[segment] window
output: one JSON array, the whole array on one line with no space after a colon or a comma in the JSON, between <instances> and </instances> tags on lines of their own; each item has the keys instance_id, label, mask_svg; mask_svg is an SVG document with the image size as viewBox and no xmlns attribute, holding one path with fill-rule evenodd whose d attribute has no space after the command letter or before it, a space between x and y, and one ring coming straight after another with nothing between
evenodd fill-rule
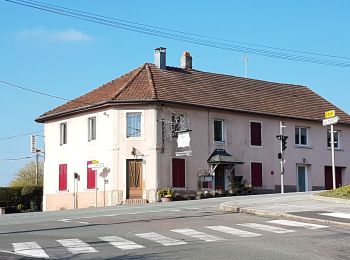
<instances>
[{"instance_id":1,"label":"window","mask_svg":"<svg viewBox=\"0 0 350 260\"><path fill-rule=\"evenodd\" d=\"M128 113L126 114L127 120L127 137L140 137L141 135L141 113L139 112L135 113Z\"/></svg>"},{"instance_id":2,"label":"window","mask_svg":"<svg viewBox=\"0 0 350 260\"><path fill-rule=\"evenodd\" d=\"M60 145L67 144L67 123L65 122L66 123L61 123L60 126Z\"/></svg>"},{"instance_id":3,"label":"window","mask_svg":"<svg viewBox=\"0 0 350 260\"><path fill-rule=\"evenodd\" d=\"M175 139L178 135L177 131L183 130L182 129L181 124L184 124L184 115L182 114L173 114L171 119L172 123L172 137L175 137Z\"/></svg>"},{"instance_id":4,"label":"window","mask_svg":"<svg viewBox=\"0 0 350 260\"><path fill-rule=\"evenodd\" d=\"M67 189L67 164L60 164L59 167L59 191L66 191Z\"/></svg>"},{"instance_id":5,"label":"window","mask_svg":"<svg viewBox=\"0 0 350 260\"><path fill-rule=\"evenodd\" d=\"M262 145L261 136L261 123L259 122L250 122L250 126L251 144L253 146L260 146Z\"/></svg>"},{"instance_id":6,"label":"window","mask_svg":"<svg viewBox=\"0 0 350 260\"><path fill-rule=\"evenodd\" d=\"M222 120L214 120L214 141L217 142L224 142L224 121Z\"/></svg>"},{"instance_id":7,"label":"window","mask_svg":"<svg viewBox=\"0 0 350 260\"><path fill-rule=\"evenodd\" d=\"M307 146L308 144L308 128L304 127L296 127L295 130L295 143L296 145L300 145Z\"/></svg>"},{"instance_id":8,"label":"window","mask_svg":"<svg viewBox=\"0 0 350 260\"><path fill-rule=\"evenodd\" d=\"M88 119L88 141L96 140L96 117L91 117L89 118Z\"/></svg>"},{"instance_id":9,"label":"window","mask_svg":"<svg viewBox=\"0 0 350 260\"><path fill-rule=\"evenodd\" d=\"M172 183L173 187L181 188L185 188L185 159L172 158Z\"/></svg>"},{"instance_id":10,"label":"window","mask_svg":"<svg viewBox=\"0 0 350 260\"><path fill-rule=\"evenodd\" d=\"M340 131L336 130L334 130L334 148L340 148ZM331 134L329 129L327 132L327 147L330 148L331 148Z\"/></svg>"},{"instance_id":11,"label":"window","mask_svg":"<svg viewBox=\"0 0 350 260\"><path fill-rule=\"evenodd\" d=\"M258 187L262 187L262 163L255 162L251 162L251 182L252 186Z\"/></svg>"},{"instance_id":12,"label":"window","mask_svg":"<svg viewBox=\"0 0 350 260\"><path fill-rule=\"evenodd\" d=\"M96 187L96 170L92 170L94 169L88 167L91 163L92 165L92 161L88 161L87 164L87 189L95 189Z\"/></svg>"}]
</instances>

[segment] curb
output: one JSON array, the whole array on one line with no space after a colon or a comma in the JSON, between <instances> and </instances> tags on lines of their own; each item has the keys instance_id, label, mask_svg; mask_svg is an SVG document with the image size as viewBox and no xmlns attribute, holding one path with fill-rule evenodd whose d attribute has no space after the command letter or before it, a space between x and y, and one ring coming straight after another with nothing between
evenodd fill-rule
<instances>
[{"instance_id":1,"label":"curb","mask_svg":"<svg viewBox=\"0 0 350 260\"><path fill-rule=\"evenodd\" d=\"M241 213L260 216L264 217L283 218L293 220L300 220L314 222L321 223L326 224L324 223L350 227L350 223L341 222L329 220L319 219L300 216L279 212L273 212L269 211L259 210L252 208L248 208L240 207L229 205L224 205L227 203L221 203L220 206L220 210L225 212L236 213Z\"/></svg>"}]
</instances>

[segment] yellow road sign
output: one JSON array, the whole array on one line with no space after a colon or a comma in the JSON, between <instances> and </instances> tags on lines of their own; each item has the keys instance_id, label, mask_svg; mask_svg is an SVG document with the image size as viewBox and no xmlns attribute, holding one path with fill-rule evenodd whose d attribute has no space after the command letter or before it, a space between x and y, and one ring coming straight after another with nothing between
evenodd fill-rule
<instances>
[{"instance_id":1,"label":"yellow road sign","mask_svg":"<svg viewBox=\"0 0 350 260\"><path fill-rule=\"evenodd\" d=\"M328 110L330 111L326 111L325 114L325 118L328 118L335 117L335 110Z\"/></svg>"},{"instance_id":2,"label":"yellow road sign","mask_svg":"<svg viewBox=\"0 0 350 260\"><path fill-rule=\"evenodd\" d=\"M91 164L98 164L100 162L97 160L92 160Z\"/></svg>"}]
</instances>

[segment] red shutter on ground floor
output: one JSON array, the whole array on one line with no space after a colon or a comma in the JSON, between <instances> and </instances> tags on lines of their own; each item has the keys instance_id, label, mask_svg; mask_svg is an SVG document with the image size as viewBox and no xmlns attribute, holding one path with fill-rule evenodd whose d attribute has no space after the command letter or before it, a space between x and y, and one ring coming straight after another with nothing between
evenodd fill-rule
<instances>
[{"instance_id":1,"label":"red shutter on ground floor","mask_svg":"<svg viewBox=\"0 0 350 260\"><path fill-rule=\"evenodd\" d=\"M60 164L59 167L59 191L63 191L67 190L67 164Z\"/></svg>"},{"instance_id":2,"label":"red shutter on ground floor","mask_svg":"<svg viewBox=\"0 0 350 260\"><path fill-rule=\"evenodd\" d=\"M185 159L172 158L172 183L173 187L179 187L184 188L185 186Z\"/></svg>"},{"instance_id":3,"label":"red shutter on ground floor","mask_svg":"<svg viewBox=\"0 0 350 260\"><path fill-rule=\"evenodd\" d=\"M252 186L258 187L262 187L262 163L252 162L251 165L251 182Z\"/></svg>"},{"instance_id":4,"label":"red shutter on ground floor","mask_svg":"<svg viewBox=\"0 0 350 260\"><path fill-rule=\"evenodd\" d=\"M95 189L96 185L96 170L94 170L90 168L88 168L89 165L92 164L92 161L88 161L87 163L87 189Z\"/></svg>"}]
</instances>

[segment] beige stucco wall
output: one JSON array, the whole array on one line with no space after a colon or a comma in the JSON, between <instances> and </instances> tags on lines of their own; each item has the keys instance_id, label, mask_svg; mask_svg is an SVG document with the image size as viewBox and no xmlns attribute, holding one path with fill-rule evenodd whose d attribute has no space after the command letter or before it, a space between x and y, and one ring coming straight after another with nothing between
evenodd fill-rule
<instances>
[{"instance_id":1,"label":"beige stucco wall","mask_svg":"<svg viewBox=\"0 0 350 260\"><path fill-rule=\"evenodd\" d=\"M73 208L74 202L73 198L74 188L74 171L80 175L80 180L78 183L78 192L79 190L78 203L78 207L87 207L95 205L95 190L89 190L86 188L87 182L87 172L86 168L87 161L96 160L104 164L105 168L97 171L98 176L103 169L107 174L108 184L105 185L106 194L106 206L111 205L120 204L126 197L126 160L135 158L131 153L133 147L137 148L138 154L137 159L143 159L143 183L144 189L143 198L153 201L156 201L156 194L157 184L156 180L157 154L156 148L157 142L157 137L154 133L157 123L157 110L152 107L147 108L129 107L125 107L122 109L110 109L67 118L60 120L45 123L45 150L46 154L45 163L44 190L44 210L56 210L60 208ZM126 112L142 112L142 137L126 138ZM58 164L67 164L67 191L58 191ZM97 137L95 141L88 142L88 118L96 116L97 132ZM59 143L60 132L59 125L63 122L67 122L67 144L63 145ZM104 186L104 179L99 176L97 187L101 193ZM103 200L103 194L99 193L98 200ZM104 203L99 202L99 206Z\"/></svg>"},{"instance_id":2,"label":"beige stucco wall","mask_svg":"<svg viewBox=\"0 0 350 260\"><path fill-rule=\"evenodd\" d=\"M180 114L185 114L191 121L190 128L192 157L184 157L186 161L186 190L197 190L197 175L200 169L209 169L206 161L212 152L217 148L221 148L246 163L235 167L235 174L243 176L246 181L250 184L250 162L263 162L263 187L258 189L275 190L275 185L280 186L280 165L277 155L280 149L279 142L276 137L279 133L279 126L280 118L204 109L188 109L184 107L174 107L170 110L164 107L161 117L170 119L173 110ZM288 186L296 186L297 178L297 165L306 165L308 173L308 189L312 191L312 187L324 187L324 165L331 165L331 151L326 146L327 128L322 126L321 122L287 119L283 119L285 130L285 135L289 136L285 153L286 162L285 167L284 184ZM350 133L350 127L338 125L334 128L341 131L341 149L335 152L336 166L346 167L343 171L343 184L350 183L349 169L350 165L349 157ZM171 158L175 156L176 146L176 140L166 143L165 153L161 155L161 186L171 185ZM262 122L262 147L252 147L250 144L250 121ZM214 143L213 123L214 119L223 119L226 123L226 141L222 143ZM309 127L309 147L304 147L294 145L295 126Z\"/></svg>"},{"instance_id":3,"label":"beige stucco wall","mask_svg":"<svg viewBox=\"0 0 350 260\"><path fill-rule=\"evenodd\" d=\"M195 191L198 187L198 174L208 169L207 159L216 148L221 148L246 163L235 167L235 174L243 176L246 181L250 184L250 162L263 162L263 185L260 189L273 191L280 183L280 166L277 157L279 150L279 143L275 136L279 134L279 126L280 118L249 114L236 113L200 108L190 108L183 106L141 106L131 105L83 114L45 123L45 150L46 154L45 163L44 188L44 210L71 209L74 204L74 172L80 173L81 178L78 184L78 208L95 206L95 190L86 190L86 162L90 160L98 160L105 166L108 173L105 196L106 206L119 204L126 199L126 160L135 158L131 153L133 146L137 151L137 159L143 159L143 198L153 202L157 200L156 191L159 187L172 186L172 178L171 159L175 157L175 152L179 150L175 139L165 140L164 152L161 152L162 140L162 125L161 120L171 121L172 110L185 115L190 119L190 129L192 157L185 157L186 179L186 188L181 189ZM286 126L285 135L289 136L286 152L285 177L284 182L286 186L295 187L297 179L296 168L298 164L307 165L308 173L308 189L324 186L324 165L331 165L331 152L326 146L326 129L321 123L301 120L283 119ZM343 172L343 184L350 183L349 162L350 150L350 127L338 124L334 129L341 130L341 149L336 151L336 165L344 167ZM142 137L126 138L126 112L142 112ZM295 126L309 127L310 131L309 139L310 143L309 147L303 148L294 145L294 138ZM262 122L262 147L250 147L250 121ZM226 123L225 142L216 144L213 140L213 119L223 119ZM58 192L58 165L64 163L68 164L68 184L67 191ZM87 121L90 116L97 116L97 140L88 143L88 134ZM60 146L59 141L59 124L67 121L68 131L68 144ZM103 178L99 177L98 182L99 191L98 196L98 205L103 206Z\"/></svg>"}]
</instances>

